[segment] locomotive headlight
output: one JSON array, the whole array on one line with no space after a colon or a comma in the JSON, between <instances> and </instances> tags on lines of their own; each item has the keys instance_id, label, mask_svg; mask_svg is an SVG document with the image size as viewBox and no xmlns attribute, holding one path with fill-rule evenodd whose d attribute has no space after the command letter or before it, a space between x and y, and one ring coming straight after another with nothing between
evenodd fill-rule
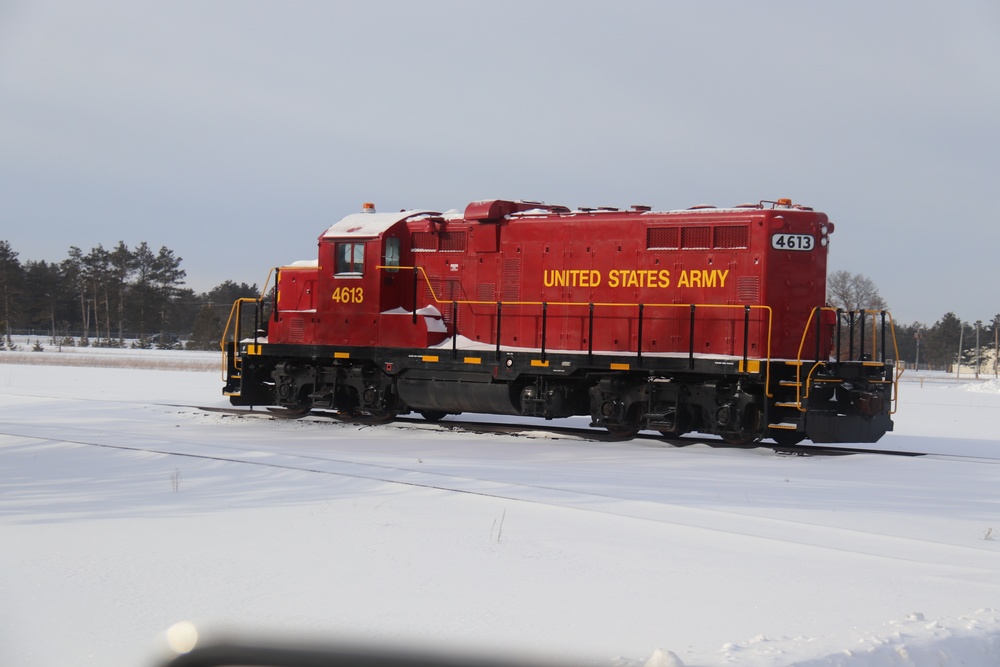
<instances>
[{"instance_id":1,"label":"locomotive headlight","mask_svg":"<svg viewBox=\"0 0 1000 667\"><path fill-rule=\"evenodd\" d=\"M823 236L820 240L820 244L821 246L825 247L827 246L829 242L829 238L827 236Z\"/></svg>"},{"instance_id":2,"label":"locomotive headlight","mask_svg":"<svg viewBox=\"0 0 1000 667\"><path fill-rule=\"evenodd\" d=\"M823 236L825 237L829 234L829 230L828 226L824 224L820 227L820 231Z\"/></svg>"}]
</instances>

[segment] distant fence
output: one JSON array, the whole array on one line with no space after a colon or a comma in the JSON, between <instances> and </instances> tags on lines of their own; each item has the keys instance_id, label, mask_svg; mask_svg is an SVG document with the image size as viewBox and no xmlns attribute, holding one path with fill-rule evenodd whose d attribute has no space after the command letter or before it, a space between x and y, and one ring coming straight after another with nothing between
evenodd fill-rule
<instances>
[{"instance_id":1,"label":"distant fence","mask_svg":"<svg viewBox=\"0 0 1000 667\"><path fill-rule=\"evenodd\" d=\"M55 347L46 347L41 353L30 351L0 351L0 364L60 366L67 367L91 367L180 371L212 371L221 372L221 362L212 353L202 352L195 356L190 353L163 353L141 354L146 350L122 350L107 354L77 352L75 348L64 348L60 351Z\"/></svg>"},{"instance_id":2,"label":"distant fence","mask_svg":"<svg viewBox=\"0 0 1000 667\"><path fill-rule=\"evenodd\" d=\"M175 340L185 340L190 338L190 333L166 332L157 331L142 333L131 331L123 331L121 338L128 340L137 340L141 338L149 339L156 336L161 336ZM52 333L50 329L11 329L10 333L11 337L30 337L33 341L36 337L41 340L52 340ZM56 330L56 338L68 338L81 339L84 335L83 330L71 331ZM99 337L91 330L88 334L89 340L95 340ZM111 337L114 341L119 338L117 331L113 331ZM100 336L101 340L106 338L106 332L102 330Z\"/></svg>"}]
</instances>

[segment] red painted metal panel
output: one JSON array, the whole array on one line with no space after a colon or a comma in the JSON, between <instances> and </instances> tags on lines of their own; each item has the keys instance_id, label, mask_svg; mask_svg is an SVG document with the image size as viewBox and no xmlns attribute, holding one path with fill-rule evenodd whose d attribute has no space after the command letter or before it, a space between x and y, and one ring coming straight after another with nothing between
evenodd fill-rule
<instances>
[{"instance_id":1,"label":"red painted metal panel","mask_svg":"<svg viewBox=\"0 0 1000 667\"><path fill-rule=\"evenodd\" d=\"M642 353L699 353L742 356L745 345L750 357L767 356L769 328L771 356L795 359L811 309L825 305L826 235L833 230L825 214L792 206L704 209L670 212L593 210L580 211L534 203L491 200L468 204L463 215L404 215L372 239L340 238L329 232L321 238L318 276L314 288L317 323L303 334L303 339L328 344L413 346L441 336L429 336L425 324L399 314L429 307L436 309L448 331L482 343L496 344L497 310L501 310L501 345L530 348L553 350L637 352L641 338ZM389 236L398 237L400 270L377 269ZM355 243L365 255L358 271L342 271L344 243ZM300 286L281 281L282 298L302 298ZM805 350L815 349L815 333L808 333Z\"/></svg>"}]
</instances>

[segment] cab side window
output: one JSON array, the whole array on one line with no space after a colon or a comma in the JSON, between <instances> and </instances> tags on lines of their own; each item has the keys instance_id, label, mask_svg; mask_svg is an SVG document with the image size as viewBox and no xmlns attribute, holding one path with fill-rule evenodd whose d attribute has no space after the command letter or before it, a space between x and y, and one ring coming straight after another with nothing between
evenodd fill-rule
<instances>
[{"instance_id":1,"label":"cab side window","mask_svg":"<svg viewBox=\"0 0 1000 667\"><path fill-rule=\"evenodd\" d=\"M391 237L386 240L385 265L388 272L393 273L398 272L400 263L400 240L397 238Z\"/></svg>"},{"instance_id":2,"label":"cab side window","mask_svg":"<svg viewBox=\"0 0 1000 667\"><path fill-rule=\"evenodd\" d=\"M359 275L363 273L364 254L364 243L338 243L336 249L336 274L357 274Z\"/></svg>"}]
</instances>

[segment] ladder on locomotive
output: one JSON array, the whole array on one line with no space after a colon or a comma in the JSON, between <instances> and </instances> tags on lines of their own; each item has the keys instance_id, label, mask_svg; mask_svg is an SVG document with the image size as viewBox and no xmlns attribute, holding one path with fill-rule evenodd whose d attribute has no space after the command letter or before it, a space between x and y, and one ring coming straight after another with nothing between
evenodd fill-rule
<instances>
[{"instance_id":1,"label":"ladder on locomotive","mask_svg":"<svg viewBox=\"0 0 1000 667\"><path fill-rule=\"evenodd\" d=\"M222 354L222 366L223 378L226 382L223 392L224 396L240 396L242 387L243 358L240 352L243 313L243 306L250 303L254 304L254 337L252 346L249 350L259 350L258 331L263 296L255 298L239 298L232 305L229 316L220 341L220 346Z\"/></svg>"}]
</instances>

